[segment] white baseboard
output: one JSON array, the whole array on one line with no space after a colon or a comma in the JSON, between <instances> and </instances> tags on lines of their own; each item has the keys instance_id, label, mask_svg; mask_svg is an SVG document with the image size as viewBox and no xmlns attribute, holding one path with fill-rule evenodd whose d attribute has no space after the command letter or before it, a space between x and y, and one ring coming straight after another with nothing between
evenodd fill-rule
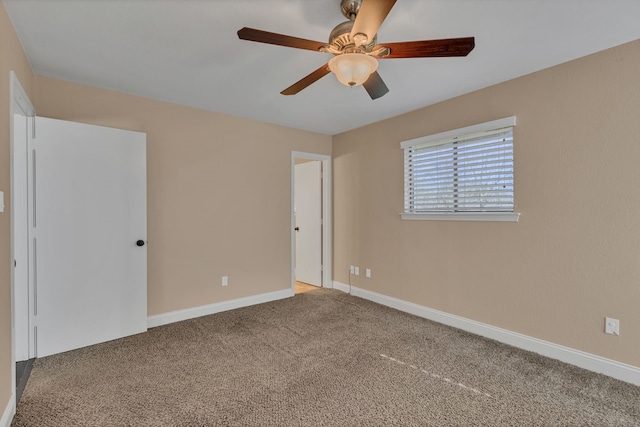
<instances>
[{"instance_id":1,"label":"white baseboard","mask_svg":"<svg viewBox=\"0 0 640 427\"><path fill-rule=\"evenodd\" d=\"M11 396L3 413L2 418L0 418L0 427L10 427L11 424L15 415L16 406L15 402L16 396L14 392Z\"/></svg>"},{"instance_id":2,"label":"white baseboard","mask_svg":"<svg viewBox=\"0 0 640 427\"><path fill-rule=\"evenodd\" d=\"M334 281L333 284L333 288L341 291L346 293L350 293L350 285L341 283L341 282Z\"/></svg>"},{"instance_id":3,"label":"white baseboard","mask_svg":"<svg viewBox=\"0 0 640 427\"><path fill-rule=\"evenodd\" d=\"M176 322L244 307L268 302L295 296L293 288L284 290L276 291L232 300L176 311L150 316L148 318L147 323L149 328L160 326Z\"/></svg>"},{"instance_id":4,"label":"white baseboard","mask_svg":"<svg viewBox=\"0 0 640 427\"><path fill-rule=\"evenodd\" d=\"M640 368L546 341L444 312L356 287L351 287L351 294L389 307L482 336L554 359L640 386ZM334 288L349 293L349 285L334 281Z\"/></svg>"}]
</instances>

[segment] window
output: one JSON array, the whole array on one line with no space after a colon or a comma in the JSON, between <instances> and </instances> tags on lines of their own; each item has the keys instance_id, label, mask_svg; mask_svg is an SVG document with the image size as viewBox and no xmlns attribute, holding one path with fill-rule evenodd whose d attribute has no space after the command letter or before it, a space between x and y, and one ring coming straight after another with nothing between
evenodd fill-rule
<instances>
[{"instance_id":1,"label":"window","mask_svg":"<svg viewBox=\"0 0 640 427\"><path fill-rule=\"evenodd\" d=\"M405 186L403 219L487 220L494 221L517 221L519 214L513 212L514 208L513 129L515 123L515 116L478 125L404 142L400 145L404 150Z\"/></svg>"}]
</instances>

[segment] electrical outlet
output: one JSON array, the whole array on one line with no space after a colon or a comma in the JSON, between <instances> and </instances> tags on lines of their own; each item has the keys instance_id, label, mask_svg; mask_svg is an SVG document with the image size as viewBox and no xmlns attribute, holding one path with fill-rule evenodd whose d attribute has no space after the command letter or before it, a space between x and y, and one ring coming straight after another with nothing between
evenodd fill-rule
<instances>
[{"instance_id":1,"label":"electrical outlet","mask_svg":"<svg viewBox=\"0 0 640 427\"><path fill-rule=\"evenodd\" d=\"M366 278L371 278L371 270L372 269L366 268L365 272Z\"/></svg>"},{"instance_id":2,"label":"electrical outlet","mask_svg":"<svg viewBox=\"0 0 640 427\"><path fill-rule=\"evenodd\" d=\"M619 336L620 334L620 329L619 320L617 319L605 317L605 333L614 335Z\"/></svg>"},{"instance_id":3,"label":"electrical outlet","mask_svg":"<svg viewBox=\"0 0 640 427\"><path fill-rule=\"evenodd\" d=\"M222 286L228 286L228 276L222 276L222 278L221 282Z\"/></svg>"},{"instance_id":4,"label":"electrical outlet","mask_svg":"<svg viewBox=\"0 0 640 427\"><path fill-rule=\"evenodd\" d=\"M355 268L352 264L350 267L350 274L355 274Z\"/></svg>"},{"instance_id":5,"label":"electrical outlet","mask_svg":"<svg viewBox=\"0 0 640 427\"><path fill-rule=\"evenodd\" d=\"M356 276L359 276L359 267L357 266L354 267L354 272Z\"/></svg>"}]
</instances>

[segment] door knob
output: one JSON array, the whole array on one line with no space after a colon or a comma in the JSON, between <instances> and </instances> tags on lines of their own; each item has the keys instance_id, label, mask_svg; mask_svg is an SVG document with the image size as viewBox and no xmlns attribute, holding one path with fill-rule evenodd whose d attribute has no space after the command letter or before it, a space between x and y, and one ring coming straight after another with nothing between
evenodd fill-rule
<instances>
[{"instance_id":1,"label":"door knob","mask_svg":"<svg viewBox=\"0 0 640 427\"><path fill-rule=\"evenodd\" d=\"M140 247L145 245L145 244L144 240L138 240L136 243L136 245Z\"/></svg>"},{"instance_id":2,"label":"door knob","mask_svg":"<svg viewBox=\"0 0 640 427\"><path fill-rule=\"evenodd\" d=\"M295 231L299 231L299 227L295 227L294 229Z\"/></svg>"}]
</instances>

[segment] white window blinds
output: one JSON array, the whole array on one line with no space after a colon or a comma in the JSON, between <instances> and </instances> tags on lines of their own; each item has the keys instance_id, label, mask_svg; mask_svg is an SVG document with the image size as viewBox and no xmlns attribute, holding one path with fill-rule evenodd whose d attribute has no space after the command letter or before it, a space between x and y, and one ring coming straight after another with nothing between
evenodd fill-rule
<instances>
[{"instance_id":1,"label":"white window blinds","mask_svg":"<svg viewBox=\"0 0 640 427\"><path fill-rule=\"evenodd\" d=\"M436 140L431 139L427 142L416 140L403 143L404 153L405 213L461 212L514 212L513 126L496 129L459 135Z\"/></svg>"}]
</instances>

